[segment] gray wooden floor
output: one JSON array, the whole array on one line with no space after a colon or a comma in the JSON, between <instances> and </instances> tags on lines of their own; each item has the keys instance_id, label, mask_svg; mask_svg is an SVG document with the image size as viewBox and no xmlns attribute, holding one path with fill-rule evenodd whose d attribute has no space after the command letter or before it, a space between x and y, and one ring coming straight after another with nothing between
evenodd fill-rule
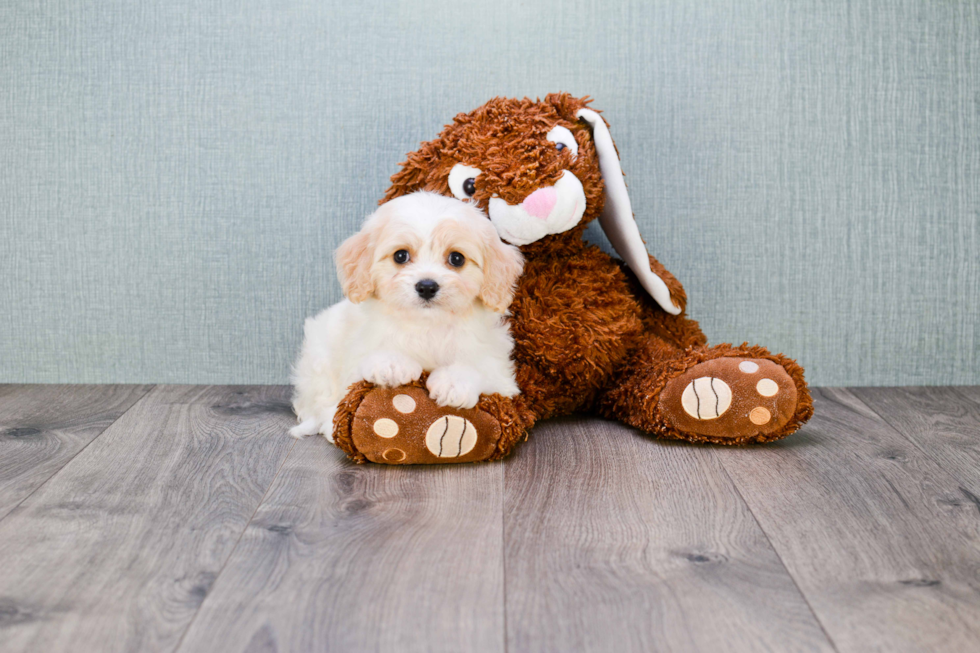
<instances>
[{"instance_id":1,"label":"gray wooden floor","mask_svg":"<svg viewBox=\"0 0 980 653\"><path fill-rule=\"evenodd\" d=\"M0 650L7 651L710 651L980 651L980 388L826 389L816 392L817 415L799 434L774 445L733 449L658 442L621 426L588 418L545 422L505 463L414 468L353 465L321 438L297 442L284 435L291 418L286 387L105 386L0 386Z\"/></svg>"}]
</instances>

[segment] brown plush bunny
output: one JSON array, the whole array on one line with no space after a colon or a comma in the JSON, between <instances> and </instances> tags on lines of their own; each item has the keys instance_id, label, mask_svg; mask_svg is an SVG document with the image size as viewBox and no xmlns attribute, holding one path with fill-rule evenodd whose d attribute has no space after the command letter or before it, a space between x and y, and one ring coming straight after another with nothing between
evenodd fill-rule
<instances>
[{"instance_id":1,"label":"brown plush bunny","mask_svg":"<svg viewBox=\"0 0 980 653\"><path fill-rule=\"evenodd\" d=\"M797 430L812 414L812 404L800 365L757 346L708 345L697 323L685 316L686 295L678 281L647 253L634 219L618 156L606 122L588 106L590 99L554 93L539 101L496 98L468 114L459 114L437 139L425 143L403 163L383 201L423 189L474 202L487 213L503 240L519 246L527 261L510 312L520 396L510 399L484 395L475 409L440 408L427 395L423 381L393 389L377 388L365 382L355 384L335 415L335 443L356 461L399 463L465 462L503 458L537 420L572 413L593 413L628 424L658 437L722 444L745 444L777 440ZM623 262L582 240L587 223L597 218ZM376 433L374 424L383 417L389 428ZM389 419L399 426L392 437Z\"/></svg>"}]
</instances>

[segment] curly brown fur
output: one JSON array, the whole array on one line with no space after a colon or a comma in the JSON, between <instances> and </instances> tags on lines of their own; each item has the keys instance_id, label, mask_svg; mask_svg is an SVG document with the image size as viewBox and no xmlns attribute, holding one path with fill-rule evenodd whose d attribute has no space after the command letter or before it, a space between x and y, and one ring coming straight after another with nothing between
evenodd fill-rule
<instances>
[{"instance_id":1,"label":"curly brown fur","mask_svg":"<svg viewBox=\"0 0 980 653\"><path fill-rule=\"evenodd\" d=\"M494 453L488 460L496 460L507 456L521 439L526 438L528 431L535 421L535 416L520 399L515 401L495 394L496 395L483 396L476 408L493 416L499 424L501 429L500 438Z\"/></svg>"},{"instance_id":2,"label":"curly brown fur","mask_svg":"<svg viewBox=\"0 0 980 653\"><path fill-rule=\"evenodd\" d=\"M802 369L792 360L759 347L709 347L697 323L684 315L687 297L681 284L652 256L651 269L665 281L675 304L683 309L680 315L669 315L655 303L624 264L582 240L586 224L602 214L606 191L590 127L575 116L591 100L553 93L542 100L496 98L471 112L457 115L437 139L424 143L403 162L382 202L422 189L452 195L448 183L449 172L457 162L481 169L473 200L486 212L491 197L499 197L516 206L536 189L553 184L568 169L582 182L587 205L579 225L521 247L526 263L510 310L517 378L522 394L514 400L484 397L479 407L497 416L504 434L492 458L504 457L535 420L574 412L595 411L661 437L730 444L773 440L795 431L813 412ZM677 430L661 413L658 402L662 390L669 381L698 363L722 356L765 358L781 365L793 379L800 397L794 416L774 434L720 439ZM343 432L365 389L357 384L337 414L337 445L357 458ZM578 146L578 157L573 157L568 148L559 152L545 136L557 124L571 130Z\"/></svg>"},{"instance_id":3,"label":"curly brown fur","mask_svg":"<svg viewBox=\"0 0 980 653\"><path fill-rule=\"evenodd\" d=\"M366 462L364 455L357 450L353 443L352 434L355 413L365 397L376 386L366 381L360 381L350 386L348 393L338 406L334 416L333 428L334 444L341 449L353 460L358 463Z\"/></svg>"}]
</instances>

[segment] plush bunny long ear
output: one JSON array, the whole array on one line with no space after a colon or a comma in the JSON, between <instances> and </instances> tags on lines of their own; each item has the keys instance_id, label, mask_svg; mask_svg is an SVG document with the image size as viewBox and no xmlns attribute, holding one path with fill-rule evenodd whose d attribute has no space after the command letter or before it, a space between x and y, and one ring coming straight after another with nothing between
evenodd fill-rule
<instances>
[{"instance_id":1,"label":"plush bunny long ear","mask_svg":"<svg viewBox=\"0 0 980 653\"><path fill-rule=\"evenodd\" d=\"M672 303L669 290L664 281L651 270L649 257L634 218L620 162L612 138L604 121L595 111L582 108L575 115L591 126L606 193L605 207L598 221L616 251L637 276L642 286L667 313L677 315L682 311Z\"/></svg>"}]
</instances>

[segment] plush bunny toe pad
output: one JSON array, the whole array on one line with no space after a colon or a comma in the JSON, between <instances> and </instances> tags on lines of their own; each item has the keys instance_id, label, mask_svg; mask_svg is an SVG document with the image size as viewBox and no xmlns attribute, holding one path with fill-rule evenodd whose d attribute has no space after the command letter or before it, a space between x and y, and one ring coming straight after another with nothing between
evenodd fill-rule
<instances>
[{"instance_id":1,"label":"plush bunny toe pad","mask_svg":"<svg viewBox=\"0 0 980 653\"><path fill-rule=\"evenodd\" d=\"M797 406L797 389L791 377L783 367L769 360L731 357L722 357L697 364L669 382L662 392L659 403L663 412L678 430L707 437L741 439L773 433L783 427L793 415Z\"/></svg>"},{"instance_id":2,"label":"plush bunny toe pad","mask_svg":"<svg viewBox=\"0 0 980 653\"><path fill-rule=\"evenodd\" d=\"M351 434L354 447L370 461L387 464L418 464L485 461L494 453L500 434L500 426L491 416L479 409L459 409L440 407L433 402L422 387L404 386L396 389L376 388L365 397L355 414Z\"/></svg>"}]
</instances>

